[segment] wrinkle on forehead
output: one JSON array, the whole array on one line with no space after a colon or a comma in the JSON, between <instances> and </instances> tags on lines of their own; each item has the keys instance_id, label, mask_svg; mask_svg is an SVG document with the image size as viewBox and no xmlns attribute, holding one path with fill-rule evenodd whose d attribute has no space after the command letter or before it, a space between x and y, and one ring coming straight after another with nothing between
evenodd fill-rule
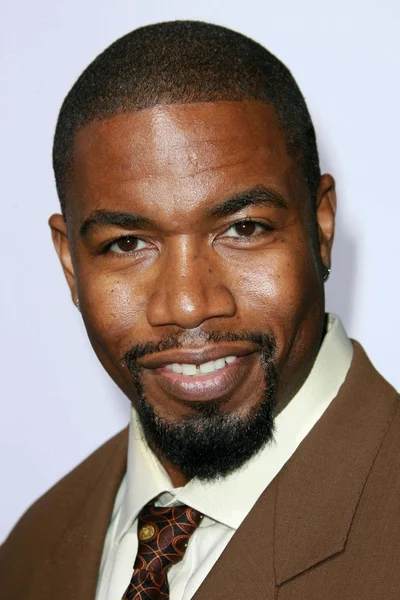
<instances>
[{"instance_id":1,"label":"wrinkle on forehead","mask_svg":"<svg viewBox=\"0 0 400 600\"><path fill-rule=\"evenodd\" d=\"M87 198L99 205L108 197L125 204L134 198L167 198L170 210L186 196L191 206L206 198L223 196L244 185L248 187L264 182L272 184L287 180L293 168L292 158L287 154L283 135L279 128L273 107L255 102L219 102L194 104L162 106L133 113L117 115L107 120L86 125L77 135L75 146L74 175L76 195L81 200Z\"/></svg>"},{"instance_id":2,"label":"wrinkle on forehead","mask_svg":"<svg viewBox=\"0 0 400 600\"><path fill-rule=\"evenodd\" d=\"M286 154L284 139L278 127L273 107L255 102L219 102L209 103L161 106L132 113L117 115L107 120L89 124L77 133L75 147L75 160L88 159L100 147L105 160L119 157L116 166L120 170L130 170L134 161L137 169L148 168L148 158L154 159L155 166L164 170L170 165L179 163L181 170L194 168L207 169L212 161L218 162L220 153L224 155L223 161L239 161L237 155L247 151L252 152L262 151L266 158L279 154Z\"/></svg>"}]
</instances>

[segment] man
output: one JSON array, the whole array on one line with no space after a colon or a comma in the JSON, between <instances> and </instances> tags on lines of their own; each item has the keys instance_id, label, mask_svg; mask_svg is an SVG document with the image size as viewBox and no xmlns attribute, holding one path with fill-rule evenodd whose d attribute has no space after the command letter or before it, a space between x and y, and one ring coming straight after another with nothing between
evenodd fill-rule
<instances>
[{"instance_id":1,"label":"man","mask_svg":"<svg viewBox=\"0 0 400 600\"><path fill-rule=\"evenodd\" d=\"M287 67L258 44L225 28L194 22L172 22L141 28L116 41L86 69L66 98L59 116L54 143L54 171L63 214L50 218L54 243L72 294L100 362L132 402L131 427L104 445L28 510L1 549L2 599L183 599L393 599L399 597L400 573L399 477L400 471L398 394L372 367L361 347L348 339L338 318L324 311L324 282L329 276L336 203L333 177L320 173L314 129L304 100Z\"/></svg>"}]
</instances>

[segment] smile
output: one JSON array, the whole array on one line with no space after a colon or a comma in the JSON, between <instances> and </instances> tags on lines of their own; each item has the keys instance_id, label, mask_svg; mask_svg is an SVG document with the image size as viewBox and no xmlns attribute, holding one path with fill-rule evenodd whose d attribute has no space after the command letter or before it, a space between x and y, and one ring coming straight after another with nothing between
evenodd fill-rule
<instances>
[{"instance_id":1,"label":"smile","mask_svg":"<svg viewBox=\"0 0 400 600\"><path fill-rule=\"evenodd\" d=\"M260 363L257 353L244 356L237 356L231 355L198 364L188 363L168 363L147 372L161 389L176 400L188 402L207 402L230 397L238 391L256 368L260 368Z\"/></svg>"},{"instance_id":2,"label":"smile","mask_svg":"<svg viewBox=\"0 0 400 600\"><path fill-rule=\"evenodd\" d=\"M178 374L182 374L191 377L195 377L209 375L224 368L228 365L232 364L237 360L237 356L228 356L219 358L216 360L211 360L197 365L189 363L178 363L166 364L164 368Z\"/></svg>"},{"instance_id":3,"label":"smile","mask_svg":"<svg viewBox=\"0 0 400 600\"><path fill-rule=\"evenodd\" d=\"M245 341L237 341L206 345L201 347L181 347L148 355L138 360L139 366L143 369L147 384L154 394L164 393L174 401L193 402L205 402L228 398L247 387L248 381L256 375L256 379L263 385L263 376L259 356L259 348L256 343Z\"/></svg>"}]
</instances>

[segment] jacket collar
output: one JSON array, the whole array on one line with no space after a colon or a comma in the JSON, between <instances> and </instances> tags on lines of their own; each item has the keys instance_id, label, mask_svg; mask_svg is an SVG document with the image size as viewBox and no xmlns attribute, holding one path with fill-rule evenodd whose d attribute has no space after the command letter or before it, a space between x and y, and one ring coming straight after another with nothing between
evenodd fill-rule
<instances>
[{"instance_id":1,"label":"jacket collar","mask_svg":"<svg viewBox=\"0 0 400 600\"><path fill-rule=\"evenodd\" d=\"M375 370L361 347L355 343L355 353L351 369L338 395L309 436L305 439L279 476L276 506L275 541L276 584L280 584L321 562L344 550L353 518L364 486L386 432L397 408L397 393Z\"/></svg>"},{"instance_id":2,"label":"jacket collar","mask_svg":"<svg viewBox=\"0 0 400 600\"><path fill-rule=\"evenodd\" d=\"M70 495L64 499L65 504L70 505L68 516L70 523L66 522L64 535L40 565L34 576L26 596L27 600L52 600L55 596L59 600L87 600L95 598L100 562L105 538L116 494L126 468L127 438L127 428L97 451L86 462L91 465L91 469L83 469L84 473L79 483L74 489L70 488Z\"/></svg>"},{"instance_id":3,"label":"jacket collar","mask_svg":"<svg viewBox=\"0 0 400 600\"><path fill-rule=\"evenodd\" d=\"M245 597L262 598L274 598L273 589L310 568L344 550L351 525L364 485L397 406L395 390L375 371L361 347L356 342L353 361L347 377L336 398L253 508L196 594L194 600L221 599L240 600Z\"/></svg>"}]
</instances>

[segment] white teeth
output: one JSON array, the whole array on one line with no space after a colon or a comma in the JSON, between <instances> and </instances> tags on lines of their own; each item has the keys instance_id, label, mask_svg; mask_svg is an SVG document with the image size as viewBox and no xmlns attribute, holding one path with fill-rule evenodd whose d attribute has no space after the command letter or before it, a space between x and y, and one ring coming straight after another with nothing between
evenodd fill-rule
<instances>
[{"instance_id":1,"label":"white teeth","mask_svg":"<svg viewBox=\"0 0 400 600\"><path fill-rule=\"evenodd\" d=\"M182 364L182 373L185 375L196 375L196 365L190 364Z\"/></svg>"},{"instance_id":2,"label":"white teeth","mask_svg":"<svg viewBox=\"0 0 400 600\"><path fill-rule=\"evenodd\" d=\"M179 374L190 376L198 376L212 373L216 371L224 368L227 364L231 364L236 361L237 357L235 356L227 356L229 357L220 358L214 361L209 361L205 363L199 365L189 364L182 364L176 363L165 365L165 368Z\"/></svg>"},{"instance_id":3,"label":"white teeth","mask_svg":"<svg viewBox=\"0 0 400 600\"><path fill-rule=\"evenodd\" d=\"M215 365L215 369L219 370L220 369L224 368L226 363L224 358L221 358L214 361Z\"/></svg>"},{"instance_id":4,"label":"white teeth","mask_svg":"<svg viewBox=\"0 0 400 600\"><path fill-rule=\"evenodd\" d=\"M203 374L207 373L211 373L215 371L216 369L215 365L215 361L210 361L199 365L200 372Z\"/></svg>"},{"instance_id":5,"label":"white teeth","mask_svg":"<svg viewBox=\"0 0 400 600\"><path fill-rule=\"evenodd\" d=\"M233 363L236 359L238 357L234 356L227 356L229 357L225 357L225 360L227 364L229 364Z\"/></svg>"}]
</instances>

